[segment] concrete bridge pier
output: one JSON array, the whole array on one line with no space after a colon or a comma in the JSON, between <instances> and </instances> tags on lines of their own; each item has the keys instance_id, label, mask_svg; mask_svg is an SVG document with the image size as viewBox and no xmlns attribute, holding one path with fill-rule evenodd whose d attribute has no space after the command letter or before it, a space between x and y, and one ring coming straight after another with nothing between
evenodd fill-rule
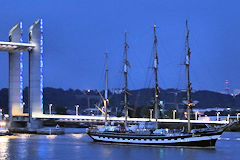
<instances>
[{"instance_id":1,"label":"concrete bridge pier","mask_svg":"<svg viewBox=\"0 0 240 160\"><path fill-rule=\"evenodd\" d=\"M43 122L41 120L32 118L31 121L32 122L27 122L27 129L30 130L34 130L39 129L43 127Z\"/></svg>"}]
</instances>

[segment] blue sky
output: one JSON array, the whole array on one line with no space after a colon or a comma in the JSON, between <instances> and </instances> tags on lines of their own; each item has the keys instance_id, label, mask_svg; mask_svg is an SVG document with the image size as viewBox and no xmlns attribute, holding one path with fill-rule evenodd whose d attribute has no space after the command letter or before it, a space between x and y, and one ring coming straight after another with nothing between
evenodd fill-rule
<instances>
[{"instance_id":1,"label":"blue sky","mask_svg":"<svg viewBox=\"0 0 240 160\"><path fill-rule=\"evenodd\" d=\"M2 15L0 21L0 40L4 41L8 40L8 33L12 26L21 21L23 22L24 32L24 41L28 42L28 28L36 19L43 18L44 26L44 86L49 87L83 89L100 89L104 88L104 53L109 51L109 82L110 88L121 88L123 83L123 78L121 72L123 61L123 48L124 32L128 32L128 42L130 47L128 51L128 55L131 66L129 73L129 89L135 89L153 86L153 75L150 68L151 66L153 50L153 25L155 24L159 27L157 33L159 39L158 43L159 61L159 85L163 88L177 88L181 89L185 87L184 66L181 65L184 59L185 27L185 20L188 19L190 31L190 44L192 52L192 58L191 79L194 90L200 90L205 89L223 92L224 88L224 80L229 79L231 89L236 89L240 88L240 62L240 22L239 18L240 12L239 7L240 1L236 0L229 1L225 0L140 0L73 0L69 1L53 0L52 1L42 0L8 1L0 0L0 14ZM8 57L7 53L0 53L0 88L4 88L8 87ZM28 53L24 53L24 86L28 85L28 65L27 61L28 57Z\"/></svg>"}]
</instances>

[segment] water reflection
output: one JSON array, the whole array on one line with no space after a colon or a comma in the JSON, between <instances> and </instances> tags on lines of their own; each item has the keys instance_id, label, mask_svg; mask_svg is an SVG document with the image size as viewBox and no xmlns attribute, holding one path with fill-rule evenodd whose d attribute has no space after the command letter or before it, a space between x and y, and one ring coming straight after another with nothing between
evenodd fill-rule
<instances>
[{"instance_id":1,"label":"water reflection","mask_svg":"<svg viewBox=\"0 0 240 160\"><path fill-rule=\"evenodd\" d=\"M103 155L106 157L110 157L110 155L112 151L108 146L107 148L103 148Z\"/></svg>"},{"instance_id":2,"label":"water reflection","mask_svg":"<svg viewBox=\"0 0 240 160\"><path fill-rule=\"evenodd\" d=\"M182 157L184 152L182 151L184 151L183 148L180 148L180 154Z\"/></svg>"},{"instance_id":3,"label":"water reflection","mask_svg":"<svg viewBox=\"0 0 240 160\"><path fill-rule=\"evenodd\" d=\"M221 138L219 139L229 141L231 139L229 138Z\"/></svg>"},{"instance_id":4,"label":"water reflection","mask_svg":"<svg viewBox=\"0 0 240 160\"><path fill-rule=\"evenodd\" d=\"M164 157L164 150L162 149L160 149L160 156L159 154L160 157L158 158L163 159Z\"/></svg>"},{"instance_id":5,"label":"water reflection","mask_svg":"<svg viewBox=\"0 0 240 160\"><path fill-rule=\"evenodd\" d=\"M9 140L7 136L0 136L0 158L3 159L7 159L8 157L8 148Z\"/></svg>"},{"instance_id":6,"label":"water reflection","mask_svg":"<svg viewBox=\"0 0 240 160\"><path fill-rule=\"evenodd\" d=\"M86 134L71 134L71 136L77 139L83 138L82 137Z\"/></svg>"},{"instance_id":7,"label":"water reflection","mask_svg":"<svg viewBox=\"0 0 240 160\"><path fill-rule=\"evenodd\" d=\"M54 139L58 136L56 135L46 135L46 138L49 139Z\"/></svg>"},{"instance_id":8,"label":"water reflection","mask_svg":"<svg viewBox=\"0 0 240 160\"><path fill-rule=\"evenodd\" d=\"M91 139L85 134L54 135L37 135L21 134L13 136L4 136L0 137L0 159L18 159L16 160L23 159L68 159L68 160L75 159L96 159L101 160L112 159L116 160L129 159L156 159L160 160L167 159L178 159L182 160L185 159L194 160L203 159L207 159L211 156L211 159L227 159L229 156L232 159L239 159L238 150L240 147L239 139L240 141L240 133L231 133L231 135L223 136L223 139L218 141L217 145L215 150L207 149L184 148L164 147L157 147L130 145L117 145L111 144L93 143ZM232 138L229 141L224 139L230 137Z\"/></svg>"},{"instance_id":9,"label":"water reflection","mask_svg":"<svg viewBox=\"0 0 240 160\"><path fill-rule=\"evenodd\" d=\"M29 134L17 134L17 137L23 140L26 140L30 138L32 136Z\"/></svg>"}]
</instances>

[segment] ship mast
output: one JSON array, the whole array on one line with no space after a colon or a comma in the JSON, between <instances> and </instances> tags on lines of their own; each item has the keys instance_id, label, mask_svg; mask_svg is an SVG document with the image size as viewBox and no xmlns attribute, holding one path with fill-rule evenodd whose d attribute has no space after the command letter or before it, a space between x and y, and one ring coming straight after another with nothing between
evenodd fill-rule
<instances>
[{"instance_id":1,"label":"ship mast","mask_svg":"<svg viewBox=\"0 0 240 160\"><path fill-rule=\"evenodd\" d=\"M107 113L108 101L109 103L108 98L108 53L105 53L105 89L104 104L104 108L105 110L104 111L105 115L104 113L105 119L105 124L107 121Z\"/></svg>"},{"instance_id":2,"label":"ship mast","mask_svg":"<svg viewBox=\"0 0 240 160\"><path fill-rule=\"evenodd\" d=\"M187 102L185 103L187 107L187 111L188 127L188 133L190 133L191 129L190 116L190 112L193 105L191 95L192 87L191 89L190 74L190 60L191 52L189 46L189 35L188 22L186 19L186 40L185 45L187 54L186 57L186 62L185 62L187 77Z\"/></svg>"},{"instance_id":3,"label":"ship mast","mask_svg":"<svg viewBox=\"0 0 240 160\"><path fill-rule=\"evenodd\" d=\"M157 121L159 115L159 107L158 103L159 93L158 78L157 79L158 64L158 60L157 47L157 43L156 28L157 28L155 24L153 28L154 28L154 65L153 70L154 68L155 82L155 87L154 102L154 106L155 118L156 120ZM156 121L156 128L157 128L157 122Z\"/></svg>"},{"instance_id":4,"label":"ship mast","mask_svg":"<svg viewBox=\"0 0 240 160\"><path fill-rule=\"evenodd\" d=\"M127 50L129 47L127 43L127 34L125 31L124 38L125 36L124 40L125 38L124 43L124 71L123 69L124 73L124 103L125 115L125 119L124 123L126 129L127 126L127 122L128 112L128 89L127 76L129 63L127 59Z\"/></svg>"}]
</instances>

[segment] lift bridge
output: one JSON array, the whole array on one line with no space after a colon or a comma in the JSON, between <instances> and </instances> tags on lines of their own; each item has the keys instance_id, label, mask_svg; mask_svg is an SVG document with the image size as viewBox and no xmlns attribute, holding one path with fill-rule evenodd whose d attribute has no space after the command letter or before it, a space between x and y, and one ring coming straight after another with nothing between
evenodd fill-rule
<instances>
[{"instance_id":1,"label":"lift bridge","mask_svg":"<svg viewBox=\"0 0 240 160\"><path fill-rule=\"evenodd\" d=\"M9 35L9 41L7 42L0 41L0 51L8 52L9 58L9 116L10 122L27 121L30 125L36 120L40 121L47 120L51 119L56 121L73 122L104 122L104 117L98 116L91 116L69 115L57 115L43 114L43 23L42 19L36 21L30 26L29 31L29 38L28 43L24 43L22 37L22 22L17 24L10 30ZM23 55L26 51L29 55L29 114L23 113ZM224 124L229 122L227 121L207 121L191 120L191 123ZM187 120L167 119L158 119L157 122L178 123L187 123ZM142 118L128 118L128 122L152 121L156 121L156 119ZM109 117L108 120L120 123L124 121L124 117Z\"/></svg>"}]
</instances>

